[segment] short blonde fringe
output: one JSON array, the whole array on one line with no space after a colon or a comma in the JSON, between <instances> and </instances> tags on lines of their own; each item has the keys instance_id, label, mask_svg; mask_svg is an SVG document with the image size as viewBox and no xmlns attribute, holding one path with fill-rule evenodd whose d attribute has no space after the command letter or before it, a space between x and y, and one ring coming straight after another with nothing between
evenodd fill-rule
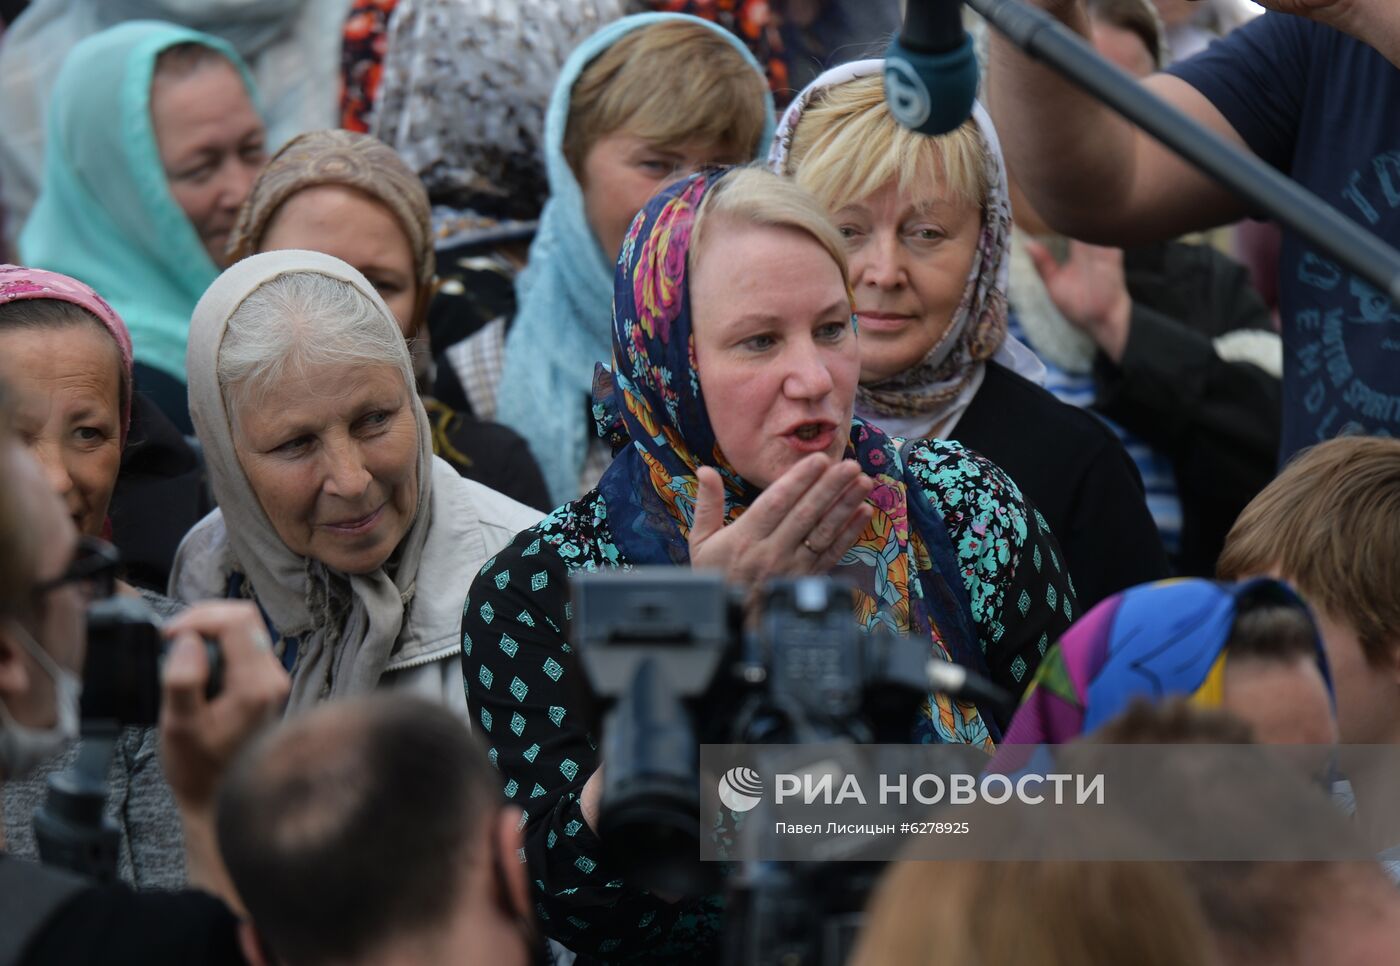
<instances>
[{"instance_id":1,"label":"short blonde fringe","mask_svg":"<svg viewBox=\"0 0 1400 966\"><path fill-rule=\"evenodd\" d=\"M900 193L915 200L927 200L941 183L952 197L984 207L991 188L985 163L987 148L974 120L970 119L950 134L933 137L918 134L899 125L889 112L880 75L858 78L820 92L806 108L795 130L785 172L833 211L868 198L896 178Z\"/></svg>"},{"instance_id":2,"label":"short blonde fringe","mask_svg":"<svg viewBox=\"0 0 1400 966\"><path fill-rule=\"evenodd\" d=\"M693 144L714 145L720 154L741 163L756 157L767 124L765 79L728 40L712 29L686 21L668 21L638 28L623 37L587 65L573 88L563 150L572 171L581 178L584 158L600 138L621 130L667 150Z\"/></svg>"},{"instance_id":3,"label":"short blonde fringe","mask_svg":"<svg viewBox=\"0 0 1400 966\"><path fill-rule=\"evenodd\" d=\"M829 254L838 267L849 298L851 289L848 263L841 237L830 221L828 213L812 195L798 185L754 164L738 169L725 176L704 198L697 213L692 233L690 251L692 260L701 249L711 219L721 217L743 224L789 229L807 234Z\"/></svg>"}]
</instances>

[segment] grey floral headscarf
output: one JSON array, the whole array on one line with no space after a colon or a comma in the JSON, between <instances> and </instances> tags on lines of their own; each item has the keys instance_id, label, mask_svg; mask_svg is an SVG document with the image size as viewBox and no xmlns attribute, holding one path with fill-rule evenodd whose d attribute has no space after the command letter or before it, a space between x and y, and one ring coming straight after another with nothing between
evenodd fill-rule
<instances>
[{"instance_id":1,"label":"grey floral headscarf","mask_svg":"<svg viewBox=\"0 0 1400 966\"><path fill-rule=\"evenodd\" d=\"M383 76L371 128L374 135L394 148L425 183L433 203L477 215L467 223L488 232L504 221L536 220L548 191L541 147L545 111L562 64L580 40L623 14L626 0L401 0L391 20Z\"/></svg>"}]
</instances>

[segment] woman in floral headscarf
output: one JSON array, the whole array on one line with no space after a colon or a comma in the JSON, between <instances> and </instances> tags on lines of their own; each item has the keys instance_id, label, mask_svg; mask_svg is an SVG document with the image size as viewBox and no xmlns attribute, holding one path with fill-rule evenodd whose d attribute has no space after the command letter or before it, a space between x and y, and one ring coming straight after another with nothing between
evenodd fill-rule
<instances>
[{"instance_id":1,"label":"woman in floral headscarf","mask_svg":"<svg viewBox=\"0 0 1400 966\"><path fill-rule=\"evenodd\" d=\"M761 170L745 169L725 175L696 175L660 193L635 219L622 244L614 289L613 372L599 371L594 410L620 450L597 488L522 533L484 568L473 585L463 618L464 670L470 707L512 797L528 808L525 853L550 935L581 953L618 957L642 951L666 960L712 960L719 911L714 898L666 902L636 888L610 886L595 831L601 762L575 699L577 667L567 580L577 572L651 564L720 569L734 585L758 586L773 576L831 573L856 587L856 623L866 631L881 626L927 640L931 655L956 661L1014 690L1076 611L1054 537L1000 469L952 442L919 443L902 453L881 431L852 416L860 360L840 239L807 193ZM974 705L934 694L913 729L917 740L992 745L1000 736L1000 722Z\"/></svg>"},{"instance_id":2,"label":"woman in floral headscarf","mask_svg":"<svg viewBox=\"0 0 1400 966\"><path fill-rule=\"evenodd\" d=\"M1062 403L1038 385L1045 368L1027 348L1007 335L1007 294L1011 215L1006 172L994 126L979 104L968 121L951 133L931 139L899 127L887 107L882 80L883 61L867 60L833 68L805 89L784 114L769 160L775 171L792 177L823 201L845 240L862 334L862 371L856 411L898 437L955 439L1002 465L1044 513L1062 545L1081 602L1089 606L1116 590L1169 575L1167 561L1134 464L1112 431L1093 416Z\"/></svg>"},{"instance_id":3,"label":"woman in floral headscarf","mask_svg":"<svg viewBox=\"0 0 1400 966\"><path fill-rule=\"evenodd\" d=\"M1092 732L1140 700L1158 702L1172 696L1187 696L1193 705L1227 710L1251 725L1259 742L1280 743L1335 739L1331 676L1319 633L1306 606L1289 586L1266 577L1231 584L1198 579L1164 581L1133 588L1104 601L1079 620L1049 651L1006 734L1007 744L1065 743ZM1290 709L1286 715L1271 717L1271 691ZM1266 680L1260 670L1273 672Z\"/></svg>"}]
</instances>

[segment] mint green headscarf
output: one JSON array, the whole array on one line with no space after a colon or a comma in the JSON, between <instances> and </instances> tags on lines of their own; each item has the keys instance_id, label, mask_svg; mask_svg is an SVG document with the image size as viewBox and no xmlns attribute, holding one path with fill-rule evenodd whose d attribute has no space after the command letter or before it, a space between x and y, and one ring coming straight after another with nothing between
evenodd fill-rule
<instances>
[{"instance_id":1,"label":"mint green headscarf","mask_svg":"<svg viewBox=\"0 0 1400 966\"><path fill-rule=\"evenodd\" d=\"M507 338L496 418L526 439L556 503L568 502L579 495L579 481L593 424L587 415L595 362L610 362L615 255L604 252L587 219L582 189L562 150L574 86L590 63L628 33L656 23L674 20L693 22L718 34L732 44L762 80L763 70L741 39L717 24L687 15L654 13L629 16L601 28L575 48L561 70L546 115L543 148L551 195L541 214L540 227L530 248L528 265L516 280L518 307ZM772 98L763 80L766 127L758 143L761 156L774 133Z\"/></svg>"},{"instance_id":2,"label":"mint green headscarf","mask_svg":"<svg viewBox=\"0 0 1400 966\"><path fill-rule=\"evenodd\" d=\"M191 312L218 272L189 220L169 192L149 109L155 60L163 50L190 41L218 51L239 70L256 104L253 79L232 47L216 37L157 21L128 21L87 38L73 48L59 72L49 105L46 155L41 193L18 241L23 263L73 276L99 292L128 323L137 360L184 382L187 334Z\"/></svg>"}]
</instances>

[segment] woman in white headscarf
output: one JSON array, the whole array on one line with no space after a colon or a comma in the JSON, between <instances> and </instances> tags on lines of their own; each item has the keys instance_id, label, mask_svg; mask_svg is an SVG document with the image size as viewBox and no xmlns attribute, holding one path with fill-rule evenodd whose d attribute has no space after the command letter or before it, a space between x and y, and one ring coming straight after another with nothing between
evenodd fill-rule
<instances>
[{"instance_id":1,"label":"woman in white headscarf","mask_svg":"<svg viewBox=\"0 0 1400 966\"><path fill-rule=\"evenodd\" d=\"M170 594L185 601L228 596L253 599L263 611L279 655L292 674L291 709L384 686L405 687L440 700L465 714L458 631L465 590L483 563L540 514L460 475L432 453L428 418L416 394L409 352L394 317L365 277L344 262L323 254L293 250L252 255L225 271L206 292L191 321L188 358L191 414L208 462L210 480L219 508L188 534L175 561Z\"/></svg>"}]
</instances>

